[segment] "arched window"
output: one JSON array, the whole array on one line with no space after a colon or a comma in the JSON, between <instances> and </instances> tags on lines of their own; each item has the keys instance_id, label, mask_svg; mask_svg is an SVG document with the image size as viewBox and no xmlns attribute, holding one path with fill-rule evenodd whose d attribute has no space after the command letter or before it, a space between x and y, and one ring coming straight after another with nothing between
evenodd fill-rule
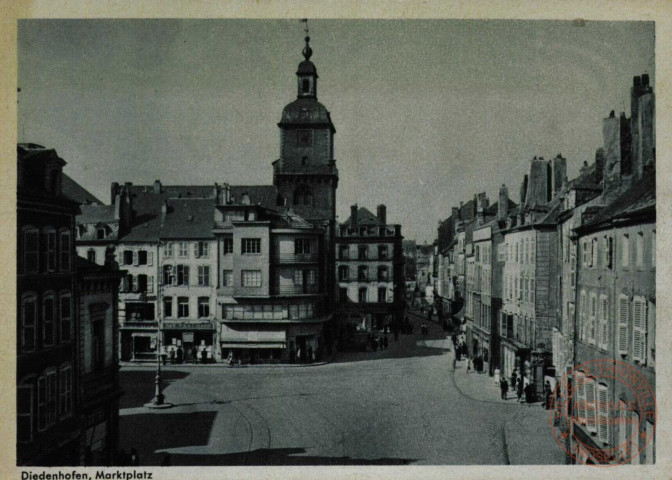
<instances>
[{"instance_id":1,"label":"arched window","mask_svg":"<svg viewBox=\"0 0 672 480\"><path fill-rule=\"evenodd\" d=\"M43 431L56 422L57 406L57 378L55 369L49 369L42 374L38 379L37 384L37 402L38 430Z\"/></svg>"},{"instance_id":2,"label":"arched window","mask_svg":"<svg viewBox=\"0 0 672 480\"><path fill-rule=\"evenodd\" d=\"M24 263L23 267L24 273L39 273L39 249L40 245L39 236L39 231L36 227L24 227L23 232L23 256Z\"/></svg>"},{"instance_id":3,"label":"arched window","mask_svg":"<svg viewBox=\"0 0 672 480\"><path fill-rule=\"evenodd\" d=\"M33 351L36 346L37 311L37 295L33 293L26 293L23 297L22 301L21 316L21 351L26 352Z\"/></svg>"},{"instance_id":4,"label":"arched window","mask_svg":"<svg viewBox=\"0 0 672 480\"><path fill-rule=\"evenodd\" d=\"M59 300L60 334L60 338L61 342L69 342L72 338L72 299L70 292L65 291L60 293Z\"/></svg>"},{"instance_id":5,"label":"arched window","mask_svg":"<svg viewBox=\"0 0 672 480\"><path fill-rule=\"evenodd\" d=\"M72 412L72 368L70 364L65 364L60 367L59 374L59 417L61 418L69 416Z\"/></svg>"},{"instance_id":6,"label":"arched window","mask_svg":"<svg viewBox=\"0 0 672 480\"><path fill-rule=\"evenodd\" d=\"M71 264L71 233L68 229L64 229L60 231L60 271L70 271L72 267Z\"/></svg>"},{"instance_id":7,"label":"arched window","mask_svg":"<svg viewBox=\"0 0 672 480\"><path fill-rule=\"evenodd\" d=\"M294 200L293 205L313 205L313 197L312 193L308 187L304 185L301 185L295 190L294 195Z\"/></svg>"},{"instance_id":8,"label":"arched window","mask_svg":"<svg viewBox=\"0 0 672 480\"><path fill-rule=\"evenodd\" d=\"M44 229L44 236L45 244L42 248L46 250L46 262L47 270L51 272L56 271L57 267L57 241L56 230L52 227L48 227Z\"/></svg>"}]
</instances>

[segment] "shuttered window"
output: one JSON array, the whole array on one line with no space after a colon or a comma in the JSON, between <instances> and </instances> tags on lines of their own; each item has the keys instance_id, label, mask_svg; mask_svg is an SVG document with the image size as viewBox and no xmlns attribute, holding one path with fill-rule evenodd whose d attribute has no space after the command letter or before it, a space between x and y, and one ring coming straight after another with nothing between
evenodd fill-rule
<instances>
[{"instance_id":1,"label":"shuttered window","mask_svg":"<svg viewBox=\"0 0 672 480\"><path fill-rule=\"evenodd\" d=\"M585 398L586 396L585 405L586 403L587 427L588 431L593 432L597 432L596 421L597 412L596 403L596 385L594 379L586 379L585 388Z\"/></svg>"},{"instance_id":2,"label":"shuttered window","mask_svg":"<svg viewBox=\"0 0 672 480\"><path fill-rule=\"evenodd\" d=\"M585 375L581 372L577 372L576 375L577 395L576 398L576 409L578 418L580 423L585 425L587 417L586 410L586 394Z\"/></svg>"},{"instance_id":3,"label":"shuttered window","mask_svg":"<svg viewBox=\"0 0 672 480\"><path fill-rule=\"evenodd\" d=\"M609 408L608 387L603 384L598 384L597 387L598 417L597 415L598 423L598 437L601 442L608 444L609 442Z\"/></svg>"},{"instance_id":4,"label":"shuttered window","mask_svg":"<svg viewBox=\"0 0 672 480\"><path fill-rule=\"evenodd\" d=\"M595 344L596 327L597 305L597 298L595 293L591 293L590 298L589 324L588 335L588 343Z\"/></svg>"},{"instance_id":5,"label":"shuttered window","mask_svg":"<svg viewBox=\"0 0 672 480\"><path fill-rule=\"evenodd\" d=\"M600 295L600 319L599 338L598 345L603 349L608 349L608 317L608 299L606 295Z\"/></svg>"},{"instance_id":6,"label":"shuttered window","mask_svg":"<svg viewBox=\"0 0 672 480\"><path fill-rule=\"evenodd\" d=\"M587 305L587 296L585 291L581 291L580 296L580 320L579 333L581 341L585 341L587 336L586 331L587 323L586 319Z\"/></svg>"},{"instance_id":7,"label":"shuttered window","mask_svg":"<svg viewBox=\"0 0 672 480\"><path fill-rule=\"evenodd\" d=\"M629 301L627 296L623 294L619 296L618 303L618 352L622 355L627 355L628 351L628 328L629 306Z\"/></svg>"},{"instance_id":8,"label":"shuttered window","mask_svg":"<svg viewBox=\"0 0 672 480\"><path fill-rule=\"evenodd\" d=\"M633 302L633 360L639 362L644 365L646 364L647 354L647 340L646 336L647 332L647 320L646 316L647 312L647 307L646 300L642 297L634 297Z\"/></svg>"}]
</instances>

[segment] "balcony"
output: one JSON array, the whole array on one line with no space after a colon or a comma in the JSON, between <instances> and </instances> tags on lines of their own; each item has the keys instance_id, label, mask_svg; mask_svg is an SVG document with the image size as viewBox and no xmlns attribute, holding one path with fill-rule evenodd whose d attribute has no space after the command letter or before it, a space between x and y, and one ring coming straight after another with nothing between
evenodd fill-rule
<instances>
[{"instance_id":1,"label":"balcony","mask_svg":"<svg viewBox=\"0 0 672 480\"><path fill-rule=\"evenodd\" d=\"M275 254L272 256L272 260L274 263L285 264L308 263L316 263L319 261L319 257L318 253L290 254L292 253L282 253L280 254Z\"/></svg>"},{"instance_id":2,"label":"balcony","mask_svg":"<svg viewBox=\"0 0 672 480\"><path fill-rule=\"evenodd\" d=\"M313 295L321 293L317 285L312 286L308 285L276 285L271 287L271 295Z\"/></svg>"}]
</instances>

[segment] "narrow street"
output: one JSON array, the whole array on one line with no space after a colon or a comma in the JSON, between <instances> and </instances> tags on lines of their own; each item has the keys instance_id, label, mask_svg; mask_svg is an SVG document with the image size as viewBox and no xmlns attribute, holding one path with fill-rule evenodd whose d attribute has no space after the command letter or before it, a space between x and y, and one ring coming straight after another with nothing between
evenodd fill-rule
<instances>
[{"instance_id":1,"label":"narrow street","mask_svg":"<svg viewBox=\"0 0 672 480\"><path fill-rule=\"evenodd\" d=\"M141 406L152 398L154 371L152 367L124 367L121 372L122 385L127 394L122 398L120 448L138 450L141 465L158 465L170 453L172 465L307 465L500 464L532 462L563 463L562 452L553 439L546 413L538 404L520 406L513 400L502 402L490 376L473 374L467 375L462 361L453 372L450 344L437 324L426 322L430 331L426 337L420 334L420 320L413 318L416 327L413 335L403 335L386 350L375 352L339 353L331 364L312 366L262 366L242 368L177 366L164 373L166 399L176 406L166 410L149 410Z\"/></svg>"}]
</instances>

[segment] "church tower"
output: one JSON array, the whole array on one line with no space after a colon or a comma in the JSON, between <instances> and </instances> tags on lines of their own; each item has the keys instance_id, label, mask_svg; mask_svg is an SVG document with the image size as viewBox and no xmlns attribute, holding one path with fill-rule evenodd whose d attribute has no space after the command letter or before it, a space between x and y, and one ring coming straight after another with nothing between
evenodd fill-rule
<instances>
[{"instance_id":1,"label":"church tower","mask_svg":"<svg viewBox=\"0 0 672 480\"><path fill-rule=\"evenodd\" d=\"M280 158L273 163L274 171L274 184L278 190L278 206L285 210L290 209L311 223L330 226L335 221L336 191L338 184L338 173L333 156L333 141L336 131L328 111L317 99L317 85L318 75L315 66L310 60L312 53L309 43L311 37L305 36L306 45L302 52L305 59L299 64L297 72L297 98L283 109L281 120L278 124L280 131Z\"/></svg>"}]
</instances>

